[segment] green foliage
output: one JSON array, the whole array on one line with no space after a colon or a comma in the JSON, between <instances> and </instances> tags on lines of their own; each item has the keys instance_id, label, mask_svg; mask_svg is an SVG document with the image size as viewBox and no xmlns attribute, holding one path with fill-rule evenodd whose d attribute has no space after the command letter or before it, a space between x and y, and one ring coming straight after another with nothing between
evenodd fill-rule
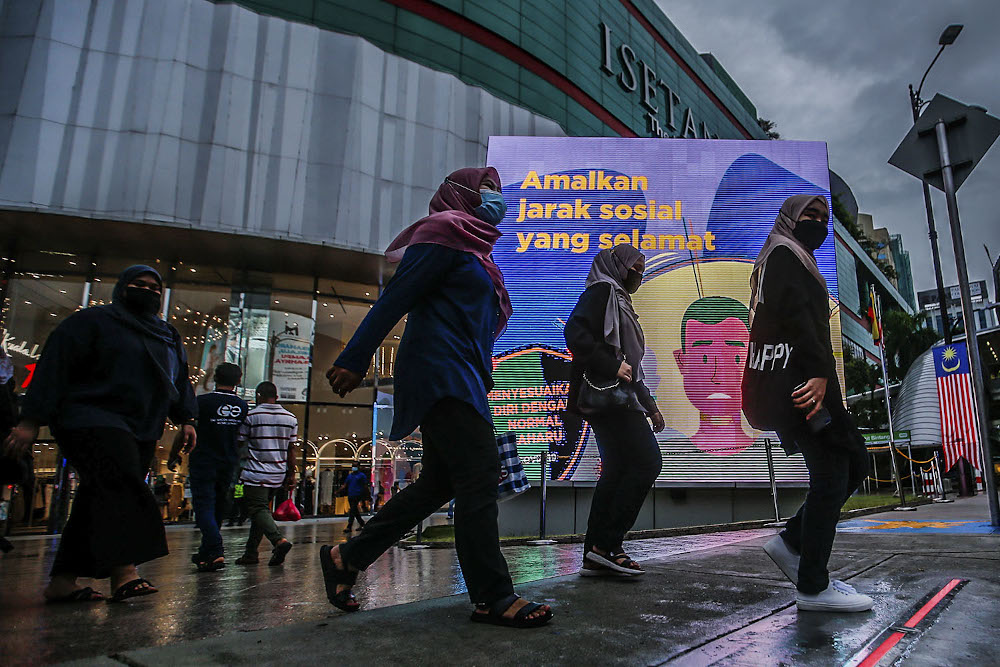
<instances>
[{"instance_id":1,"label":"green foliage","mask_svg":"<svg viewBox=\"0 0 1000 667\"><path fill-rule=\"evenodd\" d=\"M845 350L845 382L848 394L868 393L867 397L858 401L849 406L849 411L859 427L864 429L881 430L887 426L884 401L876 391L881 385L881 373L880 368L870 363L866 359L853 356L849 351Z\"/></svg>"},{"instance_id":2,"label":"green foliage","mask_svg":"<svg viewBox=\"0 0 1000 667\"><path fill-rule=\"evenodd\" d=\"M776 130L776 122L762 118L758 118L757 121L758 126L767 134L768 139L774 140L781 139L780 135Z\"/></svg>"},{"instance_id":3,"label":"green foliage","mask_svg":"<svg viewBox=\"0 0 1000 667\"><path fill-rule=\"evenodd\" d=\"M883 313L882 327L885 339L885 347L888 371L891 382L901 382L914 361L938 340L937 332L927 327L923 313L914 317L901 310L891 310Z\"/></svg>"},{"instance_id":4,"label":"green foliage","mask_svg":"<svg viewBox=\"0 0 1000 667\"><path fill-rule=\"evenodd\" d=\"M894 280L898 279L898 275L895 269L888 261L874 257L873 260L876 265L889 280Z\"/></svg>"}]
</instances>

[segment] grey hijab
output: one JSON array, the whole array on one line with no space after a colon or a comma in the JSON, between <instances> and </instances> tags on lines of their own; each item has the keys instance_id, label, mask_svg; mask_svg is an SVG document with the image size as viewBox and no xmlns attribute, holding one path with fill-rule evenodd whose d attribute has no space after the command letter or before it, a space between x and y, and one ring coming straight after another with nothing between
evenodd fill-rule
<instances>
[{"instance_id":1,"label":"grey hijab","mask_svg":"<svg viewBox=\"0 0 1000 667\"><path fill-rule=\"evenodd\" d=\"M624 289L624 282L628 271L644 255L631 244L621 244L613 248L601 250L595 258L586 281L586 288L600 282L608 282L612 287L611 296L608 301L604 323L604 333L605 341L617 350L623 353L627 362L633 369L633 381L638 382L643 379L641 363L645 350L644 335L633 307L630 294Z\"/></svg>"},{"instance_id":2,"label":"grey hijab","mask_svg":"<svg viewBox=\"0 0 1000 667\"><path fill-rule=\"evenodd\" d=\"M827 207L827 199L818 195L795 195L788 198L783 204L772 228L756 260L750 279L751 292L749 306L751 322L760 296L761 279L767 259L773 250L780 246L788 247L825 289L827 285L825 279L820 272L814 254L792 234L799 218L810 203L817 200Z\"/></svg>"}]
</instances>

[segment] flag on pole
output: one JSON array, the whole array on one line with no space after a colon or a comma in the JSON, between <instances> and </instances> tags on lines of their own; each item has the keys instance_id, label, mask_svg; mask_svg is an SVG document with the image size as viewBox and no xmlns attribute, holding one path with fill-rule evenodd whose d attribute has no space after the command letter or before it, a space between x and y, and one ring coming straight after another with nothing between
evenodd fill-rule
<instances>
[{"instance_id":1,"label":"flag on pole","mask_svg":"<svg viewBox=\"0 0 1000 667\"><path fill-rule=\"evenodd\" d=\"M933 347L933 357L939 397L939 403L942 431L942 440L946 470L951 468L959 457L963 457L978 469L982 469L978 439L977 419L967 347L965 341Z\"/></svg>"},{"instance_id":2,"label":"flag on pole","mask_svg":"<svg viewBox=\"0 0 1000 667\"><path fill-rule=\"evenodd\" d=\"M880 314L876 305L876 297L874 285L870 285L869 290L869 306L867 315L871 323L871 332L874 342L879 343L881 340L881 335Z\"/></svg>"}]
</instances>

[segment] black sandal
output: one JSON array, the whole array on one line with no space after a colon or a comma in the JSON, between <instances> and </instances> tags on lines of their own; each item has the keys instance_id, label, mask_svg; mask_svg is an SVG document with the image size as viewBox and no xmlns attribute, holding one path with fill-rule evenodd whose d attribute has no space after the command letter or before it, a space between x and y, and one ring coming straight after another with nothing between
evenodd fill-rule
<instances>
[{"instance_id":1,"label":"black sandal","mask_svg":"<svg viewBox=\"0 0 1000 667\"><path fill-rule=\"evenodd\" d=\"M325 545L320 548L320 558L327 597L331 604L345 612L356 612L361 608L350 588L337 592L337 585L343 585L353 586L356 582L358 573L350 571L346 563L342 561L345 568L337 568L331 556L332 546Z\"/></svg>"},{"instance_id":2,"label":"black sandal","mask_svg":"<svg viewBox=\"0 0 1000 667\"><path fill-rule=\"evenodd\" d=\"M46 603L64 603L87 602L97 602L105 600L105 596L101 593L89 587L78 589L66 595L53 598L46 598Z\"/></svg>"},{"instance_id":3,"label":"black sandal","mask_svg":"<svg viewBox=\"0 0 1000 667\"><path fill-rule=\"evenodd\" d=\"M223 569L226 565L224 557L220 556L212 560L199 560L195 562L196 567L199 572L214 572Z\"/></svg>"},{"instance_id":4,"label":"black sandal","mask_svg":"<svg viewBox=\"0 0 1000 667\"><path fill-rule=\"evenodd\" d=\"M528 616L546 606L540 603L529 602L516 612L513 617L507 617L503 615L520 597L514 593L491 604L478 604L470 617L470 621L523 629L540 627L547 624L553 617L551 609L546 610L544 615L532 618Z\"/></svg>"},{"instance_id":5,"label":"black sandal","mask_svg":"<svg viewBox=\"0 0 1000 667\"><path fill-rule=\"evenodd\" d=\"M645 572L640 565L623 552L616 553L610 552L605 555L600 554L593 550L589 550L585 555L585 559L612 570L618 573L630 576L636 576L644 574Z\"/></svg>"},{"instance_id":6,"label":"black sandal","mask_svg":"<svg viewBox=\"0 0 1000 667\"><path fill-rule=\"evenodd\" d=\"M121 602L129 598L150 595L160 592L147 580L142 578L138 578L120 586L108 600L108 602Z\"/></svg>"}]
</instances>

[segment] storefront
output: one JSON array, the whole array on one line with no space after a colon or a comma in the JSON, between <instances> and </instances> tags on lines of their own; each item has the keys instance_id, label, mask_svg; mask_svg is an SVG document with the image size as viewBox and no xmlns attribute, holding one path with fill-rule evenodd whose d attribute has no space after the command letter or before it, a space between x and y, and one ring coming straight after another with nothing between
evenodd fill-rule
<instances>
[{"instance_id":1,"label":"storefront","mask_svg":"<svg viewBox=\"0 0 1000 667\"><path fill-rule=\"evenodd\" d=\"M295 453L300 472L324 483L312 486L327 494L355 461L375 470L374 481L389 494L395 480L404 480L420 457L410 448L384 440L392 409L392 375L396 352L406 321L400 322L379 349L361 388L344 399L331 392L324 374L378 296L378 279L368 283L348 282L318 275L304 275L229 268L206 261L204 238L190 249L159 244L175 234L158 239L154 229L144 250L125 258L108 254L115 244L87 253L73 252L71 240L55 241L46 249L25 251L3 259L4 298L3 319L4 348L14 363L14 383L19 394L30 386L33 370L49 334L64 318L81 308L109 303L118 272L132 263L145 263L159 270L167 281L162 316L180 331L188 358L192 382L198 395L212 390L214 367L226 360L240 365L245 374L239 392L252 403L254 387L263 380L272 380L279 388L280 402L298 418L302 440ZM12 502L12 515L25 517L23 523L44 524L48 519L51 491L61 466L57 451L46 428L34 450L35 489L33 513L23 513L27 495ZM158 446L152 469L153 478L162 474L168 484L183 486L187 471L184 463L174 472L167 469L167 459L175 429L169 426ZM48 232L69 221L56 218L47 222ZM295 248L277 245L274 251L294 252ZM176 518L183 510L171 507L169 518ZM377 260L371 265L376 273L382 269ZM28 231L19 240L31 239Z\"/></svg>"}]
</instances>

